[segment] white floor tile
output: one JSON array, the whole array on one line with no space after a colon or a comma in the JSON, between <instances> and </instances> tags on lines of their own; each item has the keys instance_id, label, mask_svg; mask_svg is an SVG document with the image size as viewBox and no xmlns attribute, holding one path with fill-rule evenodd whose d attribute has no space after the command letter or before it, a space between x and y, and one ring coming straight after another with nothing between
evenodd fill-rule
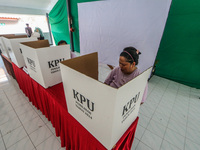
<instances>
[{"instance_id":1,"label":"white floor tile","mask_svg":"<svg viewBox=\"0 0 200 150\"><path fill-rule=\"evenodd\" d=\"M180 149L177 147L173 145L167 141L163 140L161 147L161 149L159 150L183 150L181 149Z\"/></svg>"},{"instance_id":2,"label":"white floor tile","mask_svg":"<svg viewBox=\"0 0 200 150\"><path fill-rule=\"evenodd\" d=\"M181 123L174 120L170 119L168 124L168 128L174 131L175 132L176 132L181 135L185 137L186 131L186 125L182 124Z\"/></svg>"},{"instance_id":3,"label":"white floor tile","mask_svg":"<svg viewBox=\"0 0 200 150\"><path fill-rule=\"evenodd\" d=\"M141 141L145 144L152 148L154 150L159 150L160 149L161 141L162 143L162 138L161 138L153 133L147 130L146 130L143 136L142 137Z\"/></svg>"},{"instance_id":4,"label":"white floor tile","mask_svg":"<svg viewBox=\"0 0 200 150\"><path fill-rule=\"evenodd\" d=\"M22 139L27 136L27 135L23 127L22 126L18 128L9 133L4 136L3 137L6 147L7 148L8 148L16 143Z\"/></svg>"},{"instance_id":5,"label":"white floor tile","mask_svg":"<svg viewBox=\"0 0 200 150\"><path fill-rule=\"evenodd\" d=\"M198 143L198 144L193 142L190 140L186 138L185 149L186 150L200 150L200 143Z\"/></svg>"},{"instance_id":6,"label":"white floor tile","mask_svg":"<svg viewBox=\"0 0 200 150\"><path fill-rule=\"evenodd\" d=\"M148 130L153 133L157 135L162 138L163 138L165 133L166 127L153 120L151 120L147 128L147 130Z\"/></svg>"},{"instance_id":7,"label":"white floor tile","mask_svg":"<svg viewBox=\"0 0 200 150\"><path fill-rule=\"evenodd\" d=\"M55 134L55 128L53 127L51 122L47 123L46 125L51 131L55 136L56 132Z\"/></svg>"},{"instance_id":8,"label":"white floor tile","mask_svg":"<svg viewBox=\"0 0 200 150\"><path fill-rule=\"evenodd\" d=\"M40 115L40 117L44 122L45 124L50 123L50 120L49 122L45 115Z\"/></svg>"},{"instance_id":9,"label":"white floor tile","mask_svg":"<svg viewBox=\"0 0 200 150\"><path fill-rule=\"evenodd\" d=\"M200 120L198 120L188 119L188 122L187 127L192 129L195 130L199 131L200 133Z\"/></svg>"},{"instance_id":10,"label":"white floor tile","mask_svg":"<svg viewBox=\"0 0 200 150\"><path fill-rule=\"evenodd\" d=\"M188 117L190 119L195 120L199 120L200 116L200 114L198 112L190 111L189 110Z\"/></svg>"},{"instance_id":11,"label":"white floor tile","mask_svg":"<svg viewBox=\"0 0 200 150\"><path fill-rule=\"evenodd\" d=\"M3 92L0 96L0 107L3 103L4 105L9 103L8 99L4 93Z\"/></svg>"},{"instance_id":12,"label":"white floor tile","mask_svg":"<svg viewBox=\"0 0 200 150\"><path fill-rule=\"evenodd\" d=\"M131 150L136 150L137 146L140 141L136 138L134 138L134 140L132 144Z\"/></svg>"},{"instance_id":13,"label":"white floor tile","mask_svg":"<svg viewBox=\"0 0 200 150\"><path fill-rule=\"evenodd\" d=\"M190 103L189 108L189 114L192 113L196 113L200 114L200 108L199 110L200 107L197 105Z\"/></svg>"},{"instance_id":14,"label":"white floor tile","mask_svg":"<svg viewBox=\"0 0 200 150\"><path fill-rule=\"evenodd\" d=\"M139 120L138 124L145 128L147 127L150 121L150 118L145 116L141 114L139 114Z\"/></svg>"},{"instance_id":15,"label":"white floor tile","mask_svg":"<svg viewBox=\"0 0 200 150\"><path fill-rule=\"evenodd\" d=\"M7 122L0 126L0 129L3 136L9 133L13 130L21 126L22 125L18 118L15 118Z\"/></svg>"},{"instance_id":16,"label":"white floor tile","mask_svg":"<svg viewBox=\"0 0 200 150\"><path fill-rule=\"evenodd\" d=\"M143 104L140 108L139 113L144 115L150 118L151 118L154 112L155 111L149 108L147 107L149 106L144 105L143 107Z\"/></svg>"},{"instance_id":17,"label":"white floor tile","mask_svg":"<svg viewBox=\"0 0 200 150\"><path fill-rule=\"evenodd\" d=\"M140 140L142 137L146 129L139 125L137 125L135 136L136 138Z\"/></svg>"},{"instance_id":18,"label":"white floor tile","mask_svg":"<svg viewBox=\"0 0 200 150\"><path fill-rule=\"evenodd\" d=\"M44 123L40 117L39 116L31 120L24 123L23 124L24 127L28 134L29 134L35 131L36 130L37 130L45 125L44 124Z\"/></svg>"},{"instance_id":19,"label":"white floor tile","mask_svg":"<svg viewBox=\"0 0 200 150\"><path fill-rule=\"evenodd\" d=\"M161 113L168 117L170 117L172 108L168 107L167 105L163 106L164 105L158 105L157 109L156 109L155 113Z\"/></svg>"},{"instance_id":20,"label":"white floor tile","mask_svg":"<svg viewBox=\"0 0 200 150\"><path fill-rule=\"evenodd\" d=\"M165 134L164 139L175 146L182 150L184 149L184 137L182 136L170 129L167 129Z\"/></svg>"},{"instance_id":21,"label":"white floor tile","mask_svg":"<svg viewBox=\"0 0 200 150\"><path fill-rule=\"evenodd\" d=\"M58 141L54 135L51 136L46 140L35 148L37 148L37 150L51 150L49 149L55 150L59 150L61 147L61 143L59 142Z\"/></svg>"},{"instance_id":22,"label":"white floor tile","mask_svg":"<svg viewBox=\"0 0 200 150\"><path fill-rule=\"evenodd\" d=\"M0 136L0 149L2 150L6 150L4 143L2 138Z\"/></svg>"},{"instance_id":23,"label":"white floor tile","mask_svg":"<svg viewBox=\"0 0 200 150\"><path fill-rule=\"evenodd\" d=\"M187 116L186 115L181 113L182 112L172 111L170 119L176 120L175 121L180 123L184 125L188 124L187 123Z\"/></svg>"},{"instance_id":24,"label":"white floor tile","mask_svg":"<svg viewBox=\"0 0 200 150\"><path fill-rule=\"evenodd\" d=\"M36 147L47 139L52 135L53 135L51 131L45 126L42 127L30 134L30 137L33 143Z\"/></svg>"},{"instance_id":25,"label":"white floor tile","mask_svg":"<svg viewBox=\"0 0 200 150\"><path fill-rule=\"evenodd\" d=\"M31 120L39 116L34 110L31 110L27 112L22 114L23 115L19 115L19 118L22 123L26 123L26 122Z\"/></svg>"},{"instance_id":26,"label":"white floor tile","mask_svg":"<svg viewBox=\"0 0 200 150\"><path fill-rule=\"evenodd\" d=\"M13 119L14 118L18 117L17 116L14 110L10 110L12 111L6 112L0 115L0 125L1 125Z\"/></svg>"},{"instance_id":27,"label":"white floor tile","mask_svg":"<svg viewBox=\"0 0 200 150\"><path fill-rule=\"evenodd\" d=\"M153 149L144 144L145 143L139 142L138 146L137 146L136 150L153 150Z\"/></svg>"},{"instance_id":28,"label":"white floor tile","mask_svg":"<svg viewBox=\"0 0 200 150\"><path fill-rule=\"evenodd\" d=\"M34 147L28 136L24 138L12 146L7 149L8 150L33 150L34 148Z\"/></svg>"},{"instance_id":29,"label":"white floor tile","mask_svg":"<svg viewBox=\"0 0 200 150\"><path fill-rule=\"evenodd\" d=\"M17 108L17 107L27 103L29 102L25 99L23 94L19 93L15 95L11 98L9 98L9 100L13 107Z\"/></svg>"},{"instance_id":30,"label":"white floor tile","mask_svg":"<svg viewBox=\"0 0 200 150\"><path fill-rule=\"evenodd\" d=\"M190 104L191 104L198 107L200 106L200 99L199 98L200 96L196 96L192 95L194 96L190 96Z\"/></svg>"},{"instance_id":31,"label":"white floor tile","mask_svg":"<svg viewBox=\"0 0 200 150\"><path fill-rule=\"evenodd\" d=\"M157 112L153 114L155 115L152 117L152 121L153 120L163 125L163 126L167 126L167 125L169 118L169 117L162 113Z\"/></svg>"},{"instance_id":32,"label":"white floor tile","mask_svg":"<svg viewBox=\"0 0 200 150\"><path fill-rule=\"evenodd\" d=\"M178 114L176 113L181 114L181 119L185 119L183 120L187 121L188 112L188 108L185 108L181 106L177 106L175 104L172 110L171 115L175 115Z\"/></svg>"},{"instance_id":33,"label":"white floor tile","mask_svg":"<svg viewBox=\"0 0 200 150\"><path fill-rule=\"evenodd\" d=\"M168 90L163 96L160 102L160 103L164 103L162 104L170 106L172 107L175 101L176 95L170 95L168 92L167 94Z\"/></svg>"},{"instance_id":34,"label":"white floor tile","mask_svg":"<svg viewBox=\"0 0 200 150\"><path fill-rule=\"evenodd\" d=\"M9 88L5 90L5 94L9 97L13 95L15 95L19 93L20 93L20 89L14 86L13 87L9 87Z\"/></svg>"},{"instance_id":35,"label":"white floor tile","mask_svg":"<svg viewBox=\"0 0 200 150\"><path fill-rule=\"evenodd\" d=\"M0 101L0 115L10 111L14 109L13 108L10 103L6 103L2 101L1 103Z\"/></svg>"},{"instance_id":36,"label":"white floor tile","mask_svg":"<svg viewBox=\"0 0 200 150\"><path fill-rule=\"evenodd\" d=\"M15 108L15 110L18 115L18 116L22 114L32 110L33 112L33 110L32 106L28 103L24 104Z\"/></svg>"},{"instance_id":37,"label":"white floor tile","mask_svg":"<svg viewBox=\"0 0 200 150\"><path fill-rule=\"evenodd\" d=\"M190 128L187 128L186 137L187 138L194 142L198 144L200 144L200 131L194 130Z\"/></svg>"},{"instance_id":38,"label":"white floor tile","mask_svg":"<svg viewBox=\"0 0 200 150\"><path fill-rule=\"evenodd\" d=\"M148 97L147 99L143 105L141 105L149 108L154 111L155 111L158 105L158 103L156 103L148 101Z\"/></svg>"}]
</instances>

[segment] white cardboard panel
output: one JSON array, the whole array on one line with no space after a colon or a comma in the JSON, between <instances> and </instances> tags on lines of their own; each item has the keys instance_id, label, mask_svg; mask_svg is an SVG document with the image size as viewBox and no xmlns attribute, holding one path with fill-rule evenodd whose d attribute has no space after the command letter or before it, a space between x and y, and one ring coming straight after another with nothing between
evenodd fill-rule
<instances>
[{"instance_id":1,"label":"white cardboard panel","mask_svg":"<svg viewBox=\"0 0 200 150\"><path fill-rule=\"evenodd\" d=\"M63 82L66 100L69 113L80 123L99 141L108 149L111 149L137 117L142 97L148 78L150 74L151 68L126 84L118 89L113 88L100 82L77 71L61 63L60 65L61 69L61 74ZM128 116L125 120L122 115L123 109L126 104L132 100L131 102L133 102L132 98L136 96L140 91L139 97L136 103L131 107L129 113L128 111L126 115Z\"/></svg>"},{"instance_id":2,"label":"white cardboard panel","mask_svg":"<svg viewBox=\"0 0 200 150\"><path fill-rule=\"evenodd\" d=\"M37 49L21 44L20 45L20 46L23 52L25 62L29 73L31 77L32 78L41 85L45 88L47 88L54 85L59 83L62 82L60 70L59 62L68 59L70 59L70 46L68 45L56 46L52 47L38 48Z\"/></svg>"},{"instance_id":3,"label":"white cardboard panel","mask_svg":"<svg viewBox=\"0 0 200 150\"><path fill-rule=\"evenodd\" d=\"M99 52L99 62L116 66L118 65L118 59L120 54L125 47L132 46L136 48L142 52L139 62L138 67L142 72L151 66L153 66L162 36L167 18L171 2L171 0L126 0L124 3L124 0L111 0L109 1L100 1L84 3L79 3L78 6L79 25L80 43L80 49L81 55L88 54L94 52Z\"/></svg>"},{"instance_id":4,"label":"white cardboard panel","mask_svg":"<svg viewBox=\"0 0 200 150\"><path fill-rule=\"evenodd\" d=\"M2 52L2 54L8 58L10 58L9 54L6 48L3 40L1 36L0 38L0 48Z\"/></svg>"},{"instance_id":5,"label":"white cardboard panel","mask_svg":"<svg viewBox=\"0 0 200 150\"><path fill-rule=\"evenodd\" d=\"M37 41L37 38L14 38L10 39L3 37L4 42L6 47L8 51L12 62L14 63L20 68L24 66L25 66L25 64L23 56L21 52L19 44L21 43L19 42L33 41Z\"/></svg>"}]
</instances>

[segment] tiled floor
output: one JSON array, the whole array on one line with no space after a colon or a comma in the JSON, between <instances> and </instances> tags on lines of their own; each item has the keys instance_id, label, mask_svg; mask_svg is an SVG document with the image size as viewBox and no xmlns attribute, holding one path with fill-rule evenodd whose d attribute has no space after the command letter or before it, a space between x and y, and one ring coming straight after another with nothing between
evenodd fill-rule
<instances>
[{"instance_id":1,"label":"tiled floor","mask_svg":"<svg viewBox=\"0 0 200 150\"><path fill-rule=\"evenodd\" d=\"M149 89L147 101L141 106L139 114L139 121L136 132L136 135L133 143L132 150L200 150L200 108L200 90L183 85L154 75L149 82ZM66 148L61 148L60 140L55 135L54 129L49 121L43 116L41 112L32 105L20 90L15 80L14 80L6 73L1 57L0 60L0 150L63 150Z\"/></svg>"},{"instance_id":2,"label":"tiled floor","mask_svg":"<svg viewBox=\"0 0 200 150\"><path fill-rule=\"evenodd\" d=\"M0 150L65 150L65 148L61 148L61 144L59 138L55 136L55 131L51 124L40 111L35 108L28 100L28 99L21 91L18 86L17 82L8 75L6 71L1 58L0 59Z\"/></svg>"}]
</instances>

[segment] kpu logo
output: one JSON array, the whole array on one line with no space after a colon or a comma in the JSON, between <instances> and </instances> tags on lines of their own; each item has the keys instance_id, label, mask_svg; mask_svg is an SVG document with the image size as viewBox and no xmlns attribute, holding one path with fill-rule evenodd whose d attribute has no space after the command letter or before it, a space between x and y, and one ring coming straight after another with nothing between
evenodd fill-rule
<instances>
[{"instance_id":1,"label":"kpu logo","mask_svg":"<svg viewBox=\"0 0 200 150\"><path fill-rule=\"evenodd\" d=\"M86 98L81 94L73 89L73 94L74 98L78 101L83 105L86 104L88 110L89 109L90 111L94 111L94 103L90 101L90 100Z\"/></svg>"},{"instance_id":2,"label":"kpu logo","mask_svg":"<svg viewBox=\"0 0 200 150\"><path fill-rule=\"evenodd\" d=\"M49 68L57 67L59 63L59 62L64 61L64 58L60 59L58 59L50 61L48 61Z\"/></svg>"},{"instance_id":3,"label":"kpu logo","mask_svg":"<svg viewBox=\"0 0 200 150\"><path fill-rule=\"evenodd\" d=\"M27 57L27 60L31 67L35 67L35 62L31 59Z\"/></svg>"},{"instance_id":4,"label":"kpu logo","mask_svg":"<svg viewBox=\"0 0 200 150\"><path fill-rule=\"evenodd\" d=\"M140 92L136 95L134 96L136 97L134 97L129 101L128 102L125 106L124 104L122 115L123 116L127 114L127 113L131 111L131 110L135 105L135 104L139 98Z\"/></svg>"}]
</instances>

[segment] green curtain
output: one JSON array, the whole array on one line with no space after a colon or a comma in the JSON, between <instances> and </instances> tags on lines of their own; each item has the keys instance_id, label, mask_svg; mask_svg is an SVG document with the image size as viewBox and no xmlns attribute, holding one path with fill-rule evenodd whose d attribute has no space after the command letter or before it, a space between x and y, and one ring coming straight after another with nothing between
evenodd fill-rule
<instances>
[{"instance_id":1,"label":"green curtain","mask_svg":"<svg viewBox=\"0 0 200 150\"><path fill-rule=\"evenodd\" d=\"M60 40L66 40L68 44L69 42L70 44L70 39L68 25L67 13L66 0L59 0L49 14L49 21L51 25L52 34L53 34L56 45ZM78 4L76 3L86 2L97 1L99 0L70 0L70 4L72 20L72 26L74 29L73 35L74 49L75 51L80 52L79 35L78 15Z\"/></svg>"},{"instance_id":2,"label":"green curtain","mask_svg":"<svg viewBox=\"0 0 200 150\"><path fill-rule=\"evenodd\" d=\"M156 59L158 62L156 65L156 69L155 74L159 76L164 77L183 84L193 87L200 88L200 0L172 0L171 8L169 14L165 28Z\"/></svg>"},{"instance_id":3,"label":"green curtain","mask_svg":"<svg viewBox=\"0 0 200 150\"><path fill-rule=\"evenodd\" d=\"M69 31L68 24L68 18L67 13L66 0L59 0L49 14L49 21L51 26L51 30L56 44L57 46L57 44L60 40L64 40L68 43L70 43Z\"/></svg>"}]
</instances>

